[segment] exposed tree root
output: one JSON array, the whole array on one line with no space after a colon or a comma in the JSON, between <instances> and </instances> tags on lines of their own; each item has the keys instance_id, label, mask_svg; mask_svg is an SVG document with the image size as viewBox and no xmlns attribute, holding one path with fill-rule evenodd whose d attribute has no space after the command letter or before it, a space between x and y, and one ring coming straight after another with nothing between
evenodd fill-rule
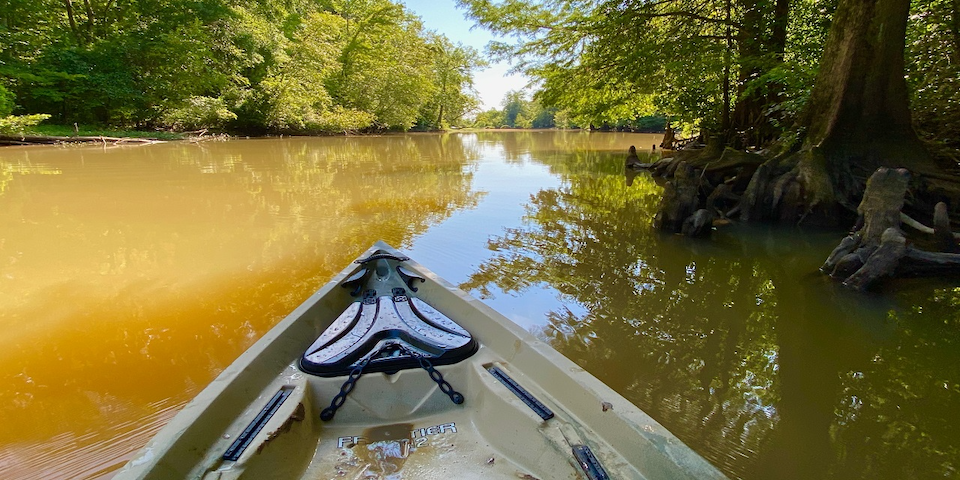
<instances>
[{"instance_id":1,"label":"exposed tree root","mask_svg":"<svg viewBox=\"0 0 960 480\"><path fill-rule=\"evenodd\" d=\"M938 202L932 212L923 213L916 208L930 204L928 184L904 168L880 167L859 187L860 182L849 172L831 172L825 165L825 158L815 149L783 158L767 159L758 154L708 148L675 152L675 156L650 164L633 164L635 168L649 168L653 174L668 177L660 207L654 221L655 226L664 231L699 237L709 236L714 225L727 223L729 217L738 214L741 221L775 221L785 223L809 223L832 225L856 221L853 231L830 253L821 270L854 289L864 290L887 277L927 275L939 275L960 267L960 234L954 234L946 201ZM947 198L960 205L960 182L954 180L952 188L938 188L933 198ZM900 225L911 226L921 237L908 239ZM910 215L921 216L931 222L932 228ZM853 207L851 199L861 197L859 205ZM941 184L951 179L937 178ZM921 250L919 244L934 250Z\"/></svg>"}]
</instances>

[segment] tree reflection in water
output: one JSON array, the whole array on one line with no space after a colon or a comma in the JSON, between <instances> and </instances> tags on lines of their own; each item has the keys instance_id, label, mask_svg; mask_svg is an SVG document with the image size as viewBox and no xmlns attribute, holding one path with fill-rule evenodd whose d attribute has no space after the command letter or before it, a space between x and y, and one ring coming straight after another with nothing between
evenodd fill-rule
<instances>
[{"instance_id":1,"label":"tree reflection in water","mask_svg":"<svg viewBox=\"0 0 960 480\"><path fill-rule=\"evenodd\" d=\"M65 478L96 478L120 467L165 421L258 338L372 243L381 238L399 247L460 210L474 207L481 195L471 188L476 148L457 135L400 135L391 137L270 139L199 144L175 143L137 148L84 147L11 149L0 152L0 328L0 426L0 478L32 478L52 473Z\"/></svg>"},{"instance_id":2,"label":"tree reflection in water","mask_svg":"<svg viewBox=\"0 0 960 480\"><path fill-rule=\"evenodd\" d=\"M926 283L898 284L902 290L864 296L843 290L815 272L837 237L837 232L800 232L794 228L772 229L741 228L718 232L712 242L662 235L650 226L659 201L660 187L645 173L624 178L621 158L611 154L580 152L568 155L544 155L533 157L563 176L563 187L544 190L531 197L523 225L489 241L494 254L461 287L491 296L492 285L509 294L519 295L532 286L548 286L560 292L561 304L550 313L541 335L568 356L642 408L729 475L744 478L922 478L955 476L960 465L960 313L960 290Z\"/></svg>"}]
</instances>

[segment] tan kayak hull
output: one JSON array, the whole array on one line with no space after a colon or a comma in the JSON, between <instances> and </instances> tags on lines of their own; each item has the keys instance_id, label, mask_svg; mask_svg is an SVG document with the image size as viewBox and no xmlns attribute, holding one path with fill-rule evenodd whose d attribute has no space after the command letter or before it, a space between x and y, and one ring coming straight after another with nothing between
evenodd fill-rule
<instances>
[{"instance_id":1,"label":"tan kayak hull","mask_svg":"<svg viewBox=\"0 0 960 480\"><path fill-rule=\"evenodd\" d=\"M320 421L319 414L340 389L345 377L325 378L303 373L297 366L299 356L354 299L339 284L360 268L352 264L302 304L235 361L177 415L118 473L117 479L336 479L462 479L473 478L568 479L588 478L570 451L576 445L587 445L611 479L725 478L721 473L644 412L550 347L500 314L411 260L403 265L427 279L414 294L467 329L480 344L478 352L461 362L436 368L466 399L462 405L453 404L423 369L406 369L392 375L373 373L363 375L331 422ZM277 395L285 398L235 461L222 459L239 436ZM487 370L494 365L499 368L556 414L545 421ZM380 241L362 256L380 252L400 253Z\"/></svg>"}]
</instances>

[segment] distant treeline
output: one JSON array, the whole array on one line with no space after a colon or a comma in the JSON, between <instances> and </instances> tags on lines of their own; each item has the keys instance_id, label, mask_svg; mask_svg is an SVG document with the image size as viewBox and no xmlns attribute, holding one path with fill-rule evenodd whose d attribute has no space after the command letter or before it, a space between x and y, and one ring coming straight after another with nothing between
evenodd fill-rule
<instances>
[{"instance_id":1,"label":"distant treeline","mask_svg":"<svg viewBox=\"0 0 960 480\"><path fill-rule=\"evenodd\" d=\"M256 0L242 3L230 0L85 0L12 0L0 10L0 129L11 128L39 119L30 114L50 114L52 123L109 125L128 128L221 129L254 133L312 133L440 127L461 122L463 115L479 104L472 86L472 73L485 64L477 52L424 29L419 18L392 0Z\"/></svg>"},{"instance_id":2,"label":"distant treeline","mask_svg":"<svg viewBox=\"0 0 960 480\"><path fill-rule=\"evenodd\" d=\"M511 91L505 95L502 109L492 109L481 112L474 119L473 126L479 128L573 128L621 130L643 132L663 132L667 123L667 117L663 115L647 115L626 119L610 120L594 123L572 116L567 109L559 109L555 107L545 107L536 97L530 99L521 91Z\"/></svg>"}]
</instances>

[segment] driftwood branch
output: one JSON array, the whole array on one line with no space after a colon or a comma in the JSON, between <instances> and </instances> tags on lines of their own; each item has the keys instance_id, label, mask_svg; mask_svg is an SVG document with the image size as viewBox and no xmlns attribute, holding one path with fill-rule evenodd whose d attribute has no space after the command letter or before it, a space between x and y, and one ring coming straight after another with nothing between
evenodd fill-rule
<instances>
[{"instance_id":1,"label":"driftwood branch","mask_svg":"<svg viewBox=\"0 0 960 480\"><path fill-rule=\"evenodd\" d=\"M932 235L935 233L933 228L929 227L918 221L914 219L905 213L901 212L900 216L902 224L910 227L920 232ZM960 240L960 233L952 233L953 237L958 240Z\"/></svg>"},{"instance_id":2,"label":"driftwood branch","mask_svg":"<svg viewBox=\"0 0 960 480\"><path fill-rule=\"evenodd\" d=\"M901 266L902 271L908 274L929 273L947 271L956 272L960 265L960 254L953 253L931 252L921 250L910 247L906 250L904 258L909 261L906 265Z\"/></svg>"}]
</instances>

